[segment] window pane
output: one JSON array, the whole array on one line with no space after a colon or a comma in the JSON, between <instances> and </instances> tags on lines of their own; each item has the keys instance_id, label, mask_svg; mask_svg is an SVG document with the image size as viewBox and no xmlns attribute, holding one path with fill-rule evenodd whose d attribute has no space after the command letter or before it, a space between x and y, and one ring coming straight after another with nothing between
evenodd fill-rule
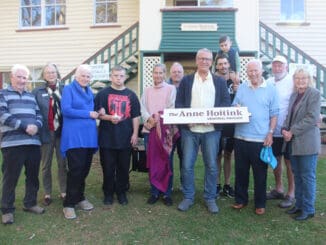
<instances>
[{"instance_id":1,"label":"window pane","mask_svg":"<svg viewBox=\"0 0 326 245\"><path fill-rule=\"evenodd\" d=\"M22 26L26 27L27 26L31 26L31 8L22 8L21 18L21 22Z\"/></svg>"},{"instance_id":2,"label":"window pane","mask_svg":"<svg viewBox=\"0 0 326 245\"><path fill-rule=\"evenodd\" d=\"M105 23L106 21L106 5L104 4L98 4L96 8L96 23Z\"/></svg>"},{"instance_id":3,"label":"window pane","mask_svg":"<svg viewBox=\"0 0 326 245\"><path fill-rule=\"evenodd\" d=\"M218 5L220 1L218 0L200 0L200 6L214 6Z\"/></svg>"},{"instance_id":4,"label":"window pane","mask_svg":"<svg viewBox=\"0 0 326 245\"><path fill-rule=\"evenodd\" d=\"M30 0L21 0L21 6L28 6L32 3L31 2Z\"/></svg>"},{"instance_id":5,"label":"window pane","mask_svg":"<svg viewBox=\"0 0 326 245\"><path fill-rule=\"evenodd\" d=\"M178 6L195 6L199 5L197 4L197 0L191 0L193 1L189 0L176 0L175 5Z\"/></svg>"},{"instance_id":6,"label":"window pane","mask_svg":"<svg viewBox=\"0 0 326 245\"><path fill-rule=\"evenodd\" d=\"M65 6L57 6L56 9L56 25L64 25L65 23L66 10Z\"/></svg>"},{"instance_id":7,"label":"window pane","mask_svg":"<svg viewBox=\"0 0 326 245\"><path fill-rule=\"evenodd\" d=\"M117 22L117 3L111 3L113 4L109 4L108 9L108 13L107 22Z\"/></svg>"},{"instance_id":8,"label":"window pane","mask_svg":"<svg viewBox=\"0 0 326 245\"><path fill-rule=\"evenodd\" d=\"M97 1L96 10L96 15L95 22L98 23L116 23L117 21L117 2L115 1Z\"/></svg>"},{"instance_id":9,"label":"window pane","mask_svg":"<svg viewBox=\"0 0 326 245\"><path fill-rule=\"evenodd\" d=\"M37 5L41 5L41 0L21 0L21 6L26 6Z\"/></svg>"},{"instance_id":10,"label":"window pane","mask_svg":"<svg viewBox=\"0 0 326 245\"><path fill-rule=\"evenodd\" d=\"M281 0L281 20L286 21L304 21L305 19L305 13L304 4L304 0Z\"/></svg>"},{"instance_id":11,"label":"window pane","mask_svg":"<svg viewBox=\"0 0 326 245\"><path fill-rule=\"evenodd\" d=\"M47 26L51 25L55 25L55 7L46 7L46 24Z\"/></svg>"},{"instance_id":12,"label":"window pane","mask_svg":"<svg viewBox=\"0 0 326 245\"><path fill-rule=\"evenodd\" d=\"M32 26L41 26L41 7L33 7L32 10Z\"/></svg>"}]
</instances>

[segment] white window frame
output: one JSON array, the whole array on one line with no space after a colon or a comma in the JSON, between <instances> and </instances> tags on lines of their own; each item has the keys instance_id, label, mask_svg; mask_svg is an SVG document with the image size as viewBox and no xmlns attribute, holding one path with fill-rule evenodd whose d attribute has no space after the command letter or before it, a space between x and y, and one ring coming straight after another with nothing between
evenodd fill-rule
<instances>
[{"instance_id":1,"label":"white window frame","mask_svg":"<svg viewBox=\"0 0 326 245\"><path fill-rule=\"evenodd\" d=\"M298 23L305 22L306 20L306 1L304 0L280 0L280 20L281 22ZM301 5L302 3L303 5L303 9L301 15L303 15L300 19L300 14L298 15L296 14L295 9L295 5L298 4L299 1ZM284 11L285 10L290 10L291 17L286 17ZM283 5L282 3L286 1L289 4L286 6L281 6ZM290 8L287 7L290 6Z\"/></svg>"},{"instance_id":2,"label":"white window frame","mask_svg":"<svg viewBox=\"0 0 326 245\"><path fill-rule=\"evenodd\" d=\"M32 5L31 8L36 7L42 8L41 9L41 21L40 25L38 25L32 26L34 25L24 26L23 23L23 9L27 7L25 5L23 6L21 1L20 1L19 20L19 25L20 29L36 29L53 28L64 27L66 22L66 0L64 0L64 3L58 3L50 4L46 4L46 0L40 0L40 4L36 5ZM60 24L48 25L46 23L46 8L50 6L54 6L54 7L62 5L63 5L64 9L64 15L65 21L64 19L64 24Z\"/></svg>"},{"instance_id":3,"label":"white window frame","mask_svg":"<svg viewBox=\"0 0 326 245\"><path fill-rule=\"evenodd\" d=\"M97 26L106 25L116 25L118 22L118 0L94 0L94 7L93 16L94 16L93 20L93 24ZM97 23L97 4L99 4L100 3L108 5L111 4L116 4L116 21L106 22L101 22ZM107 19L107 15L105 15L105 19ZM107 14L107 12L104 13Z\"/></svg>"}]
</instances>

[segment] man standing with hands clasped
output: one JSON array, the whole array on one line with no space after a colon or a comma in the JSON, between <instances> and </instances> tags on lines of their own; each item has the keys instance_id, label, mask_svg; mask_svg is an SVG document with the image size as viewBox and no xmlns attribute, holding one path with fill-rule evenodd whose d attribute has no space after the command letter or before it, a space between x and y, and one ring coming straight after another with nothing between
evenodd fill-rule
<instances>
[{"instance_id":1,"label":"man standing with hands clasped","mask_svg":"<svg viewBox=\"0 0 326 245\"><path fill-rule=\"evenodd\" d=\"M114 200L114 193L116 193L118 201L121 205L127 205L128 201L126 194L129 180L129 172L131 152L131 147L137 143L138 139L138 134L140 111L140 103L135 93L129 89L125 87L124 83L126 79L126 72L124 68L120 66L116 66L111 69L110 79L112 83L109 87L105 88L98 93L95 98L95 108L100 114L99 136L100 158L103 174L103 183L102 187L104 194L104 199L103 201L105 205L112 205Z\"/></svg>"},{"instance_id":2,"label":"man standing with hands clasped","mask_svg":"<svg viewBox=\"0 0 326 245\"><path fill-rule=\"evenodd\" d=\"M42 117L35 98L30 92L26 91L26 87L29 75L29 71L27 67L23 65L14 65L11 70L11 85L6 89L0 90L0 120L2 137L1 138L1 148L3 160L2 169L3 176L2 181L2 197L1 201L2 221L3 224L11 224L15 221L13 214L15 209L14 205L15 197L15 190L21 171L24 165L26 178L25 184L24 211L40 214L44 213L44 209L37 205L37 193L39 189L39 182L38 178L41 155L40 147L41 143L38 133L42 126Z\"/></svg>"},{"instance_id":3,"label":"man standing with hands clasped","mask_svg":"<svg viewBox=\"0 0 326 245\"><path fill-rule=\"evenodd\" d=\"M235 139L234 145L235 159L235 203L232 207L239 210L243 208L247 205L249 200L248 193L250 170L252 166L254 181L254 198L255 214L260 215L265 214L266 196L266 189L267 171L268 165L263 162L260 158L260 153L263 146L271 146L273 142L273 134L276 126L279 109L278 96L274 85L265 81L262 76L262 64L260 60L254 59L247 63L247 69L248 81L243 82L239 87L233 102L233 106L240 106L247 107L250 114L250 123L236 124L234 137Z\"/></svg>"},{"instance_id":4,"label":"man standing with hands clasped","mask_svg":"<svg viewBox=\"0 0 326 245\"><path fill-rule=\"evenodd\" d=\"M283 208L287 208L292 206L295 202L294 193L294 178L291 166L289 152L282 152L282 148L284 140L281 131L282 127L287 115L290 97L294 90L294 86L292 76L289 75L287 70L288 66L285 57L278 55L273 59L272 64L272 71L273 77L267 80L267 82L272 82L275 86L278 93L279 99L280 110L276 127L273 136L273 152L277 159L277 166L274 171L275 183L275 188L267 193L267 200L272 199L284 199L279 203L279 207ZM282 166L282 155L283 155L286 168L288 187L287 193L284 197L284 192L282 178L283 167Z\"/></svg>"}]
</instances>

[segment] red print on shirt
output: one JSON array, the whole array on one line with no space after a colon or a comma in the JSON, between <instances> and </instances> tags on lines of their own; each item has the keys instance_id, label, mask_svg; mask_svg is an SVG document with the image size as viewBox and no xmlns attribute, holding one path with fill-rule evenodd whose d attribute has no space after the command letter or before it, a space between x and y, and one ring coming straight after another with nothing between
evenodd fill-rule
<instances>
[{"instance_id":1,"label":"red print on shirt","mask_svg":"<svg viewBox=\"0 0 326 245\"><path fill-rule=\"evenodd\" d=\"M121 95L111 94L108 97L108 107L109 113L107 113L111 115L115 115L115 114L121 117L121 120L128 118L130 118L131 115L130 114L131 109L129 97L125 95Z\"/></svg>"}]
</instances>

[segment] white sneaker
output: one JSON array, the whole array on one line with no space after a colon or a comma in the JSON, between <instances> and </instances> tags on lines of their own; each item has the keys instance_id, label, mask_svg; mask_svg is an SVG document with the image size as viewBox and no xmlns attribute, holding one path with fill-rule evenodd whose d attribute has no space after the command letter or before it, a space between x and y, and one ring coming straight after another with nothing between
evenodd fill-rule
<instances>
[{"instance_id":1,"label":"white sneaker","mask_svg":"<svg viewBox=\"0 0 326 245\"><path fill-rule=\"evenodd\" d=\"M77 217L75 211L75 209L73 208L66 207L64 208L63 209L64 217L67 219L75 219Z\"/></svg>"},{"instance_id":2,"label":"white sneaker","mask_svg":"<svg viewBox=\"0 0 326 245\"><path fill-rule=\"evenodd\" d=\"M77 204L77 207L83 210L88 211L93 209L94 208L93 204L92 204L86 199L82 201Z\"/></svg>"}]
</instances>

